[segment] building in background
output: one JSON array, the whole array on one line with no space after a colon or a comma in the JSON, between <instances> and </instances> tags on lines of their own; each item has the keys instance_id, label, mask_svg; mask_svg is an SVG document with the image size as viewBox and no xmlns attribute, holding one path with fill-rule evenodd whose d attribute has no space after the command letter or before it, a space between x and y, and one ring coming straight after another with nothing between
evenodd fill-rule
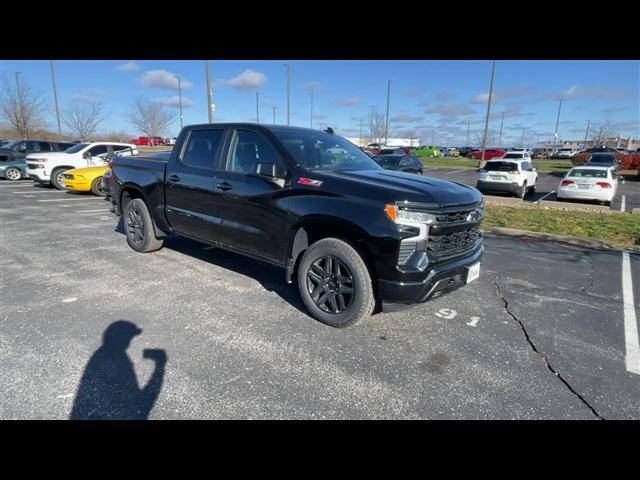
<instances>
[{"instance_id":1,"label":"building in background","mask_svg":"<svg viewBox=\"0 0 640 480\"><path fill-rule=\"evenodd\" d=\"M420 138L389 138L387 141L386 146L391 147L418 147L420 144ZM368 146L369 142L365 138L353 137L345 137L350 141L356 145L360 147Z\"/></svg>"},{"instance_id":2,"label":"building in background","mask_svg":"<svg viewBox=\"0 0 640 480\"><path fill-rule=\"evenodd\" d=\"M640 139L616 137L612 137L605 140L604 144L594 145L592 140L588 140L585 142L584 140L567 140L555 143L553 142L538 142L538 148L548 150L556 150L560 148L567 148L584 149L596 147L623 148L632 151L640 147Z\"/></svg>"}]
</instances>

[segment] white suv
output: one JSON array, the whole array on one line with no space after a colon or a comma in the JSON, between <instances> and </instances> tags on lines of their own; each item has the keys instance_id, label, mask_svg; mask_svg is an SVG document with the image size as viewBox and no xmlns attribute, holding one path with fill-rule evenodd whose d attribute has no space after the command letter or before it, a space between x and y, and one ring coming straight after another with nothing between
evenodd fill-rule
<instances>
[{"instance_id":1,"label":"white suv","mask_svg":"<svg viewBox=\"0 0 640 480\"><path fill-rule=\"evenodd\" d=\"M578 151L572 148L561 148L557 151L556 155L558 159L569 159L576 155Z\"/></svg>"},{"instance_id":2,"label":"white suv","mask_svg":"<svg viewBox=\"0 0 640 480\"><path fill-rule=\"evenodd\" d=\"M137 147L132 144L105 142L94 142L92 143L80 143L69 148L63 152L45 152L31 154L26 157L27 169L27 175L36 182L50 184L61 190L65 189L63 175L67 170L91 166L100 166L106 164L106 158L116 153L122 156L138 155Z\"/></svg>"},{"instance_id":3,"label":"white suv","mask_svg":"<svg viewBox=\"0 0 640 480\"><path fill-rule=\"evenodd\" d=\"M476 186L482 193L493 192L501 192L511 193L523 199L528 192L534 193L538 174L532 163L528 153L514 152L508 152L504 158L492 160L488 161L483 168L479 170L479 174Z\"/></svg>"}]
</instances>

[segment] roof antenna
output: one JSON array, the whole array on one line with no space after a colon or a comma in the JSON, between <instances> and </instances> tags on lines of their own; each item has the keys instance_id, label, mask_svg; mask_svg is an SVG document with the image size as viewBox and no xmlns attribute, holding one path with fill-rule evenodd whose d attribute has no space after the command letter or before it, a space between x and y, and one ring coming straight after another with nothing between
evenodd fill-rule
<instances>
[{"instance_id":1,"label":"roof antenna","mask_svg":"<svg viewBox=\"0 0 640 480\"><path fill-rule=\"evenodd\" d=\"M332 135L335 133L333 129L330 127L326 127L328 128L323 131L326 133Z\"/></svg>"}]
</instances>

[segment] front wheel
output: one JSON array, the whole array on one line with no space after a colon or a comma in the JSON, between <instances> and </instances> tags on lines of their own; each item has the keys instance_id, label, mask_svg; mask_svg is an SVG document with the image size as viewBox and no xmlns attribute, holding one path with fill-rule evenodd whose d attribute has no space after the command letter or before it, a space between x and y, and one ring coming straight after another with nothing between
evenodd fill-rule
<instances>
[{"instance_id":1,"label":"front wheel","mask_svg":"<svg viewBox=\"0 0 640 480\"><path fill-rule=\"evenodd\" d=\"M19 169L15 168L9 168L5 170L4 175L5 173L5 178L11 181L16 181L21 179L22 175Z\"/></svg>"},{"instance_id":2,"label":"front wheel","mask_svg":"<svg viewBox=\"0 0 640 480\"><path fill-rule=\"evenodd\" d=\"M104 177L100 176L93 181L91 185L91 192L95 195L100 197L104 197L106 194L104 191L102 180L103 178Z\"/></svg>"},{"instance_id":3,"label":"front wheel","mask_svg":"<svg viewBox=\"0 0 640 480\"><path fill-rule=\"evenodd\" d=\"M146 205L142 199L137 198L128 202L125 208L124 215L124 226L128 245L134 250L143 253L151 252L161 248L163 244L163 240L155 238L153 222Z\"/></svg>"},{"instance_id":4,"label":"front wheel","mask_svg":"<svg viewBox=\"0 0 640 480\"><path fill-rule=\"evenodd\" d=\"M66 188L64 182L64 173L70 169L57 168L59 169L54 169L51 175L51 184L59 190L65 190Z\"/></svg>"},{"instance_id":5,"label":"front wheel","mask_svg":"<svg viewBox=\"0 0 640 480\"><path fill-rule=\"evenodd\" d=\"M311 245L304 254L300 262L297 278L298 286L302 300L313 317L330 326L341 328L353 325L370 316L375 305L372 283L366 264L356 250L346 242L335 238L325 238Z\"/></svg>"}]
</instances>

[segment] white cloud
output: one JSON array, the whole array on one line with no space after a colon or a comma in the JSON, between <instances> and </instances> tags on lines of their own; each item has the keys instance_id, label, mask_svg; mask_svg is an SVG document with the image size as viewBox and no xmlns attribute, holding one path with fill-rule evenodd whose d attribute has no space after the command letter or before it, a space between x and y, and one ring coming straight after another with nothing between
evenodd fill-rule
<instances>
[{"instance_id":1,"label":"white cloud","mask_svg":"<svg viewBox=\"0 0 640 480\"><path fill-rule=\"evenodd\" d=\"M129 61L129 62L122 64L118 65L114 70L117 72L131 72L140 70L141 67L133 61Z\"/></svg>"},{"instance_id":2,"label":"white cloud","mask_svg":"<svg viewBox=\"0 0 640 480\"><path fill-rule=\"evenodd\" d=\"M340 99L342 100L336 100L329 103L333 106L353 106L361 104L361 100L360 99L355 97L350 97L352 98Z\"/></svg>"},{"instance_id":3,"label":"white cloud","mask_svg":"<svg viewBox=\"0 0 640 480\"><path fill-rule=\"evenodd\" d=\"M390 121L395 122L414 123L418 123L423 121L425 117L421 116L413 116L409 114L400 114L390 118Z\"/></svg>"},{"instance_id":4,"label":"white cloud","mask_svg":"<svg viewBox=\"0 0 640 480\"><path fill-rule=\"evenodd\" d=\"M433 113L448 117L455 117L473 114L475 113L475 111L463 105L442 104L425 110L425 113Z\"/></svg>"},{"instance_id":5,"label":"white cloud","mask_svg":"<svg viewBox=\"0 0 640 480\"><path fill-rule=\"evenodd\" d=\"M142 85L149 88L172 89L178 89L178 80L174 74L165 70L150 70L140 76L139 80ZM191 88L193 84L181 78L181 88L186 89Z\"/></svg>"},{"instance_id":6,"label":"white cloud","mask_svg":"<svg viewBox=\"0 0 640 480\"><path fill-rule=\"evenodd\" d=\"M245 69L243 72L229 80L222 80L222 83L239 90L257 90L267 81L267 77L262 73L249 69Z\"/></svg>"},{"instance_id":7,"label":"white cloud","mask_svg":"<svg viewBox=\"0 0 640 480\"><path fill-rule=\"evenodd\" d=\"M323 88L323 85L319 82L315 81L311 81L304 84L303 87L307 92L316 91L317 91Z\"/></svg>"},{"instance_id":8,"label":"white cloud","mask_svg":"<svg viewBox=\"0 0 640 480\"><path fill-rule=\"evenodd\" d=\"M155 101L169 107L179 108L180 104L180 97L176 95L170 98L164 99L156 99ZM193 105L193 101L183 96L182 99L182 104L183 108L189 107Z\"/></svg>"}]
</instances>

